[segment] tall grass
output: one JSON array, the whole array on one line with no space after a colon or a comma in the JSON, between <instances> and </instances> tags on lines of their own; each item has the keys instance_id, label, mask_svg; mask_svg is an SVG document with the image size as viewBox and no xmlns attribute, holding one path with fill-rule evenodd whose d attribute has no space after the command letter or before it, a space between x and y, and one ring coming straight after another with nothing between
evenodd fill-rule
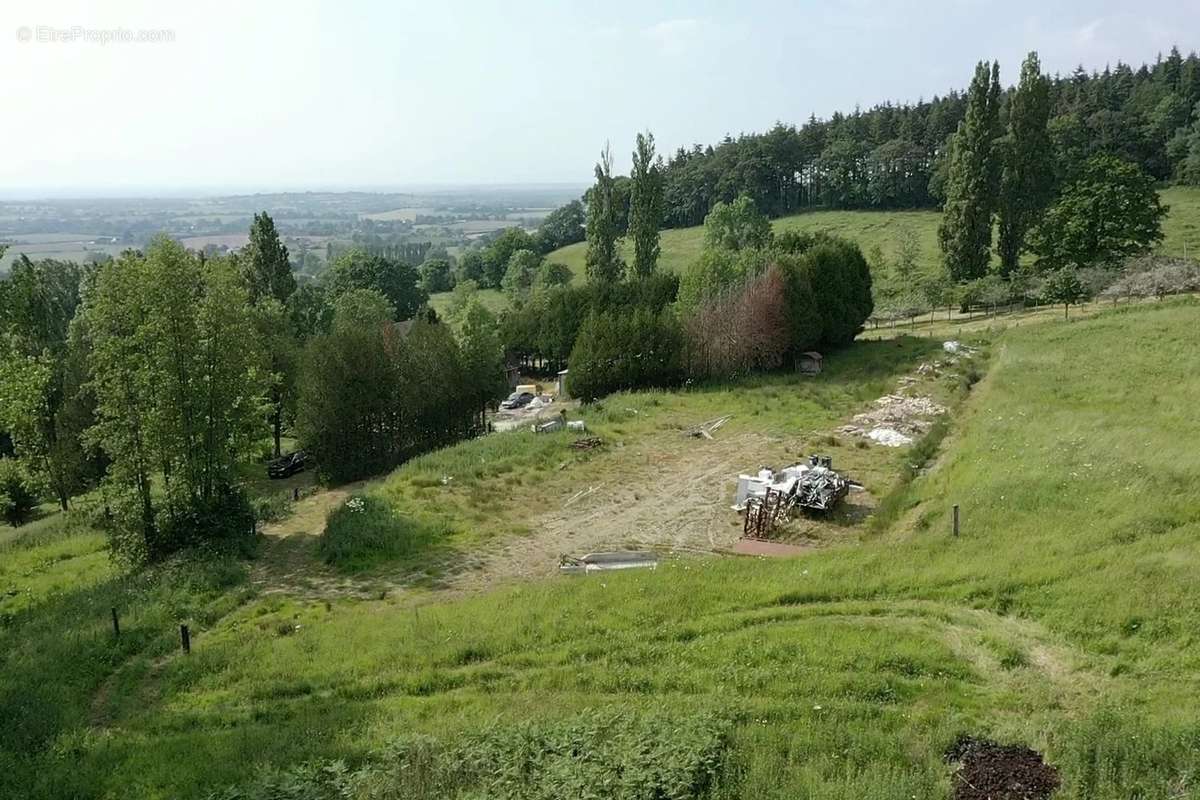
<instances>
[{"instance_id":1,"label":"tall grass","mask_svg":"<svg viewBox=\"0 0 1200 800\"><path fill-rule=\"evenodd\" d=\"M380 562L426 553L437 544L438 538L445 538L449 532L444 526L425 523L411 516L398 514L384 499L371 495L353 495L330 514L320 541L320 552L327 562L349 570L366 569Z\"/></svg>"}]
</instances>

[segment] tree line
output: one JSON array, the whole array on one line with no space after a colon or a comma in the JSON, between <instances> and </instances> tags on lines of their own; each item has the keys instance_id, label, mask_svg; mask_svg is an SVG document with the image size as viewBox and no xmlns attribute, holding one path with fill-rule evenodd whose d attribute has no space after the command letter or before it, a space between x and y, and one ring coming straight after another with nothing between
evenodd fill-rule
<instances>
[{"instance_id":1,"label":"tree line","mask_svg":"<svg viewBox=\"0 0 1200 800\"><path fill-rule=\"evenodd\" d=\"M272 219L265 213L254 217L248 245L236 254L208 258L160 235L143 251L130 251L97 266L19 258L0 289L0 510L13 524L23 519L40 496L54 496L65 511L79 495L111 537L115 552L134 562L158 558L180 549L215 541L245 541L255 517L244 488L244 467L280 451L284 432L293 431L315 459L322 478L342 482L386 470L415 454L479 432L484 408L507 390L497 320L481 307L471 309L461 333L454 333L429 309L419 270L410 264L355 249L341 255L319 281L298 286Z\"/></svg>"},{"instance_id":2,"label":"tree line","mask_svg":"<svg viewBox=\"0 0 1200 800\"><path fill-rule=\"evenodd\" d=\"M911 104L886 103L796 125L779 123L767 132L729 136L715 145L680 148L666 161L664 172L664 224L668 227L698 226L717 202L729 202L746 193L767 216L779 216L814 207L884 209L935 207L946 198L945 180L950 164L948 141L968 114L968 93L955 91ZM1135 67L1123 63L1090 73L1080 66L1068 76L1047 77L1045 89L1052 168L1060 182L1091 157L1105 152L1137 165L1155 180L1175 180L1200 185L1200 60L1194 52L1185 57L1175 48L1152 64ZM1000 127L1007 128L1009 115L1022 104L1017 88L997 89L995 107Z\"/></svg>"},{"instance_id":3,"label":"tree line","mask_svg":"<svg viewBox=\"0 0 1200 800\"><path fill-rule=\"evenodd\" d=\"M1072 148L1063 149L1063 132L1074 117L1055 116L1056 80L1042 73L1037 53L1030 53L1022 64L1018 86L1006 93L1001 88L999 63L979 62L967 92L964 117L947 141L941 183L945 198L938 233L942 269L933 273L916 274L918 246L911 232L902 236L888 270L882 252L871 253L874 268L888 277L877 284L878 306L891 319L960 303L964 310L977 303L994 305L1032 298L1068 303L1115 280L1125 260L1150 251L1162 238L1161 224L1167 211L1158 197L1152 159L1093 134L1071 135ZM1141 84L1165 108L1192 90L1196 59L1181 60L1176 52ZM1076 100L1084 102L1114 74L1079 82ZM1178 62L1178 76L1171 79L1170 65ZM1128 76L1120 67L1114 75Z\"/></svg>"}]
</instances>

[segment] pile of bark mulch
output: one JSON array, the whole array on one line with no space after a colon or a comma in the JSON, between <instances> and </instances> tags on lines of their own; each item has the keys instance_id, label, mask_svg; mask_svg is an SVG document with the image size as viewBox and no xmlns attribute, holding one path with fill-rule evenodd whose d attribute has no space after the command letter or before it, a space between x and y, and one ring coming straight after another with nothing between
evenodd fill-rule
<instances>
[{"instance_id":1,"label":"pile of bark mulch","mask_svg":"<svg viewBox=\"0 0 1200 800\"><path fill-rule=\"evenodd\" d=\"M1032 749L1017 745L1001 745L993 741L962 735L946 753L946 761L960 765L953 778L955 800L1042 800L1048 797L1061 785L1057 770L1044 762L1042 755Z\"/></svg>"}]
</instances>

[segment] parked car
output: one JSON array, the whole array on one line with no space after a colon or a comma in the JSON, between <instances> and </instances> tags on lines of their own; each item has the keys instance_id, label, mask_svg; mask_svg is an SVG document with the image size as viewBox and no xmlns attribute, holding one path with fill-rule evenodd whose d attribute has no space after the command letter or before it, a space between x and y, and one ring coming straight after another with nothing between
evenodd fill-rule
<instances>
[{"instance_id":1,"label":"parked car","mask_svg":"<svg viewBox=\"0 0 1200 800\"><path fill-rule=\"evenodd\" d=\"M505 409L518 409L527 405L534 399L535 395L529 392L513 392L508 398L501 402L500 408Z\"/></svg>"},{"instance_id":2,"label":"parked car","mask_svg":"<svg viewBox=\"0 0 1200 800\"><path fill-rule=\"evenodd\" d=\"M286 454L270 462L267 468L268 477L274 479L283 479L303 471L308 467L308 457L305 451L301 450Z\"/></svg>"}]
</instances>

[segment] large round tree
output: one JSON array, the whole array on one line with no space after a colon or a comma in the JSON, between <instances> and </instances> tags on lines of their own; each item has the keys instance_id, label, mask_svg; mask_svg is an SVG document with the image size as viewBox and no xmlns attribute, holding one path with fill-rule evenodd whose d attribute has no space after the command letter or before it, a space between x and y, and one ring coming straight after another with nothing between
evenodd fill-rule
<instances>
[{"instance_id":1,"label":"large round tree","mask_svg":"<svg viewBox=\"0 0 1200 800\"><path fill-rule=\"evenodd\" d=\"M1160 201L1152 178L1135 165L1109 155L1096 155L1088 161L1078 177L1066 187L1059 199L1047 212L1031 235L1030 248L1038 257L1040 266L1056 269L1068 266L1080 267L1116 261L1148 251L1163 237L1161 223L1168 210Z\"/></svg>"}]
</instances>

